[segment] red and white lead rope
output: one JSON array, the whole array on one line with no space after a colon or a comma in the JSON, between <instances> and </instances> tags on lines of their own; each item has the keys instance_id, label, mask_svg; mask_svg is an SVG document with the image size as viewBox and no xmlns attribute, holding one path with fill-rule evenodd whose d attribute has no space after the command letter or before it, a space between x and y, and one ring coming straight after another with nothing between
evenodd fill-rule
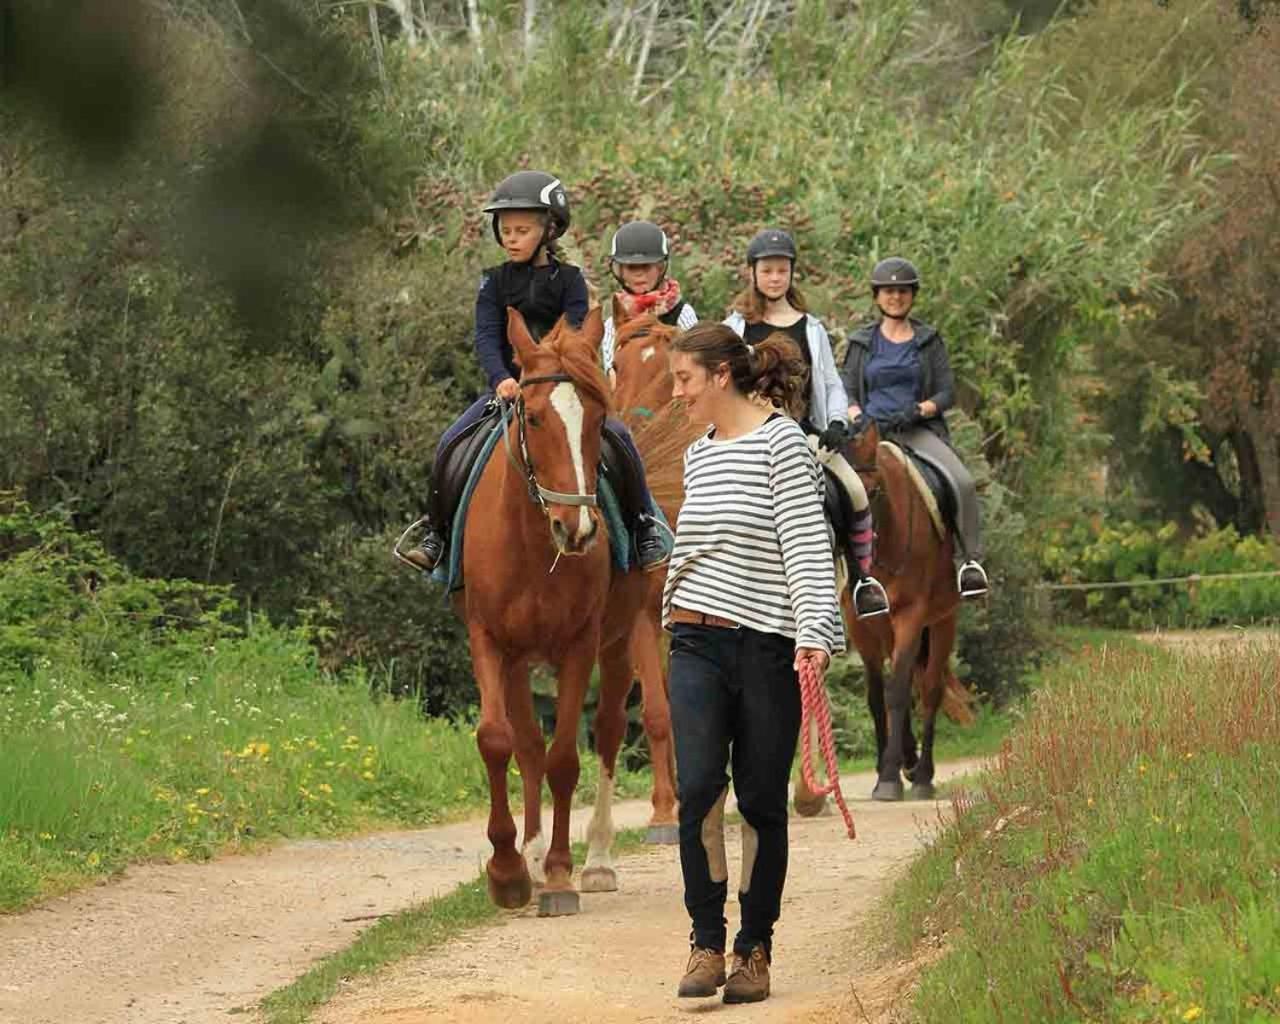
<instances>
[{"instance_id":1,"label":"red and white lead rope","mask_svg":"<svg viewBox=\"0 0 1280 1024\"><path fill-rule=\"evenodd\" d=\"M823 683L810 663L803 660L799 673L802 701L802 773L806 785L815 796L832 795L843 817L849 839L856 838L855 825L840 788L838 763L836 757L829 702ZM820 746L825 764L828 782L820 788L812 765L811 734L810 723L816 716Z\"/></svg>"}]
</instances>

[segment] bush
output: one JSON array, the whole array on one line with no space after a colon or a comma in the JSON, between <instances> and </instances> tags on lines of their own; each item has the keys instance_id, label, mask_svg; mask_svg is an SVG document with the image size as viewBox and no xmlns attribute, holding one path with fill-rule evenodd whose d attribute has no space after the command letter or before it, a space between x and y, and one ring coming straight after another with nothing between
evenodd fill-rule
<instances>
[{"instance_id":1,"label":"bush","mask_svg":"<svg viewBox=\"0 0 1280 1024\"><path fill-rule=\"evenodd\" d=\"M1181 537L1175 524L1096 520L1050 529L1040 552L1045 577L1058 583L1156 580L1200 575L1280 571L1280 542L1253 536L1241 537L1232 526L1207 531L1189 538ZM1062 592L1054 596L1057 611L1073 619L1126 628L1193 627L1273 622L1280 618L1280 576L1267 578L1208 580L1141 587Z\"/></svg>"}]
</instances>

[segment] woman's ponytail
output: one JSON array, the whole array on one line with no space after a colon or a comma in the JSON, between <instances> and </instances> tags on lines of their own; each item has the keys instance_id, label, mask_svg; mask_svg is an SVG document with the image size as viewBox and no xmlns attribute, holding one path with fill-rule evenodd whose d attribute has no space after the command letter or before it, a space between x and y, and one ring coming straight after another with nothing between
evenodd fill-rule
<instances>
[{"instance_id":1,"label":"woman's ponytail","mask_svg":"<svg viewBox=\"0 0 1280 1024\"><path fill-rule=\"evenodd\" d=\"M807 366L796 344L783 332L776 332L760 343L749 345L729 326L713 321L701 321L676 337L671 348L687 355L711 373L725 365L729 369L735 388L745 395L760 395L795 418L802 416L806 406Z\"/></svg>"}]
</instances>

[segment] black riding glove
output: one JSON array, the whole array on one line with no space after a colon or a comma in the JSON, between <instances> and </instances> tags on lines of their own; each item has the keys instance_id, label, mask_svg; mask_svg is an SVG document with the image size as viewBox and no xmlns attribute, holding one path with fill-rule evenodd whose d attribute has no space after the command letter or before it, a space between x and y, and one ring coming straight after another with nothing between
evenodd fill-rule
<instances>
[{"instance_id":1,"label":"black riding glove","mask_svg":"<svg viewBox=\"0 0 1280 1024\"><path fill-rule=\"evenodd\" d=\"M918 409L912 408L900 410L885 418L882 424L883 432L890 433L909 429L920 420Z\"/></svg>"},{"instance_id":2,"label":"black riding glove","mask_svg":"<svg viewBox=\"0 0 1280 1024\"><path fill-rule=\"evenodd\" d=\"M829 452L837 453L841 451L849 439L848 428L844 421L836 419L831 421L819 437L818 443L820 447Z\"/></svg>"}]
</instances>

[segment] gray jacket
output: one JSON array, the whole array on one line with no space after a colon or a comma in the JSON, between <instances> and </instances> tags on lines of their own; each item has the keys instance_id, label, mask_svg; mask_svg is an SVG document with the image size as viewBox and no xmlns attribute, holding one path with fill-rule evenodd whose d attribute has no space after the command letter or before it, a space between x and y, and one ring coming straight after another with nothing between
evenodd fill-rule
<instances>
[{"instance_id":1,"label":"gray jacket","mask_svg":"<svg viewBox=\"0 0 1280 1024\"><path fill-rule=\"evenodd\" d=\"M938 409L938 415L922 421L920 424L945 441L949 441L949 431L942 414L954 405L954 380L945 344L939 332L931 326L913 318L909 321L914 329L916 342L920 352L920 377L916 398L917 404L928 400L934 402ZM862 326L852 334L840 373L845 389L854 403L865 408L867 401L865 367L877 321Z\"/></svg>"},{"instance_id":2,"label":"gray jacket","mask_svg":"<svg viewBox=\"0 0 1280 1024\"><path fill-rule=\"evenodd\" d=\"M833 419L848 423L847 408L849 404L844 384L836 368L831 343L825 328L819 319L806 313L806 338L811 358L809 420L821 432ZM722 322L734 330L740 337L745 336L746 321L742 313L735 310Z\"/></svg>"}]
</instances>

